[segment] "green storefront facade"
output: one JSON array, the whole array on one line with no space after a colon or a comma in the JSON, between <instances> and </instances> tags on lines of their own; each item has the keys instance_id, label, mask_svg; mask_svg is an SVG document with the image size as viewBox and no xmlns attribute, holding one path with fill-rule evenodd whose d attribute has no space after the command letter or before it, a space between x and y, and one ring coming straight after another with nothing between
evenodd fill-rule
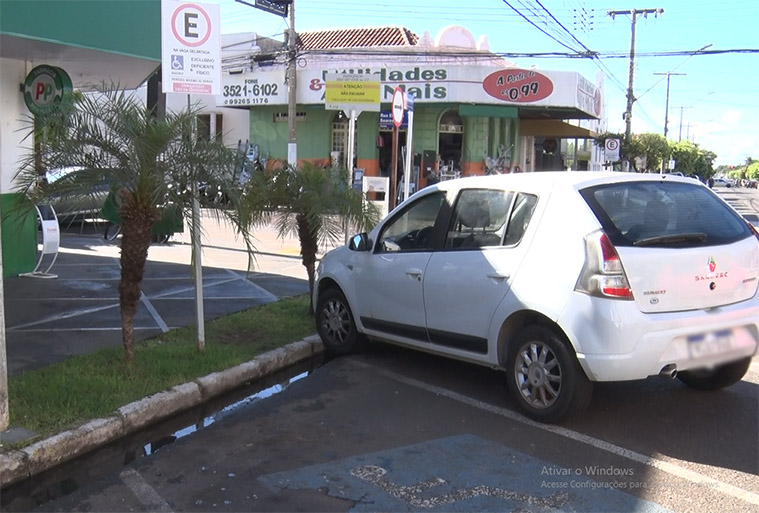
<instances>
[{"instance_id":1,"label":"green storefront facade","mask_svg":"<svg viewBox=\"0 0 759 513\"><path fill-rule=\"evenodd\" d=\"M442 177L477 175L485 172L487 158L505 154L511 169L530 171L561 167L561 161L535 158L535 146L552 137L587 137L591 131L562 122L571 119L595 120L600 117L601 89L577 73L525 70L477 57L466 62L432 56L410 58L402 52L394 53L389 48L387 54L373 59L351 57L347 52L343 61L320 62L313 58L297 72L297 159L326 165L333 163L346 168L348 118L351 105L328 105L325 100L328 84L341 74L354 76L357 82L378 84L380 95L378 104L361 110L356 119L354 166L364 170L367 176L389 176L388 157L392 131L390 112L393 92L396 86L414 95L412 151L421 172L416 176L419 188L425 185L425 170L430 169ZM288 114L284 65L223 76L225 96L217 97L216 107L250 107L250 140L272 161L286 162L288 153ZM400 146L405 146L407 126L400 127Z\"/></svg>"},{"instance_id":2,"label":"green storefront facade","mask_svg":"<svg viewBox=\"0 0 759 513\"><path fill-rule=\"evenodd\" d=\"M22 85L30 71L42 65L60 68L70 77L74 89L88 90L104 83L115 83L126 89L140 86L160 65L161 39L160 22L161 0L131 0L127 2L118 0L3 0L0 4L0 108L3 114L0 129L0 216L2 235L3 274L7 276L32 271L36 262L37 240L37 225L35 214L10 215L18 198L14 180L20 160L28 154L33 141L23 131L32 115L24 101Z\"/></svg>"},{"instance_id":3,"label":"green storefront facade","mask_svg":"<svg viewBox=\"0 0 759 513\"><path fill-rule=\"evenodd\" d=\"M427 151L438 155L440 151L440 120L448 113L453 112L459 114L461 121L461 155L457 163L463 167L464 174L476 174L482 171L483 155L496 155L500 146L513 148L514 154L519 154L519 122L515 108L490 108L488 112L481 112L472 106L449 103L427 105L416 105L414 112L413 144L416 155L421 156ZM326 109L320 105L298 106L297 141L298 159L323 164L329 163L331 150L335 147L334 119L340 116L338 112ZM381 164L384 145L377 145L379 138L390 139L391 127L382 123L378 112L361 112L356 121L356 167L366 169L369 175L381 175L388 174ZM259 145L261 151L279 161L285 161L287 153L288 132L286 123L271 121L275 119L284 119L286 112L281 106L251 108L250 117L251 141ZM399 130L401 142L405 141L407 126L403 124ZM382 104L382 111L390 111L390 104Z\"/></svg>"}]
</instances>

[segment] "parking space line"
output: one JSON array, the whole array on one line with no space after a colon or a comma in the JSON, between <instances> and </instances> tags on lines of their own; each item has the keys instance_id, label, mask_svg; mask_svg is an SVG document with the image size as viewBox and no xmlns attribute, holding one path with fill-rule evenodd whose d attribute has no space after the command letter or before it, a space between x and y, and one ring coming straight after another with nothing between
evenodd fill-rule
<instances>
[{"instance_id":1,"label":"parking space line","mask_svg":"<svg viewBox=\"0 0 759 513\"><path fill-rule=\"evenodd\" d=\"M539 429L573 440L653 468L671 475L717 491L754 505L759 505L759 494L754 493L666 461L654 458L578 432L559 426L539 423L513 411L486 403L452 391L432 385L388 371L379 369L379 373L389 378L400 382L474 407L524 424ZM359 362L353 363L368 368L372 366Z\"/></svg>"},{"instance_id":2,"label":"parking space line","mask_svg":"<svg viewBox=\"0 0 759 513\"><path fill-rule=\"evenodd\" d=\"M119 307L119 303L116 303L105 306L90 308L84 308L73 311L46 317L29 323L6 327L6 331L18 331L30 327L50 322L98 312Z\"/></svg>"},{"instance_id":3,"label":"parking space line","mask_svg":"<svg viewBox=\"0 0 759 513\"><path fill-rule=\"evenodd\" d=\"M171 513L173 510L169 505L158 493L153 487L149 485L139 473L130 468L125 470L120 473L120 478L138 500L142 504L147 507L149 511L155 511L165 513Z\"/></svg>"},{"instance_id":4,"label":"parking space line","mask_svg":"<svg viewBox=\"0 0 759 513\"><path fill-rule=\"evenodd\" d=\"M89 332L112 331L121 331L123 327L119 326L109 327L82 327L60 328L59 327L53 328L28 329L18 330L13 330L25 333L63 332ZM133 331L148 330L156 329L151 326L135 326Z\"/></svg>"},{"instance_id":5,"label":"parking space line","mask_svg":"<svg viewBox=\"0 0 759 513\"><path fill-rule=\"evenodd\" d=\"M141 301L157 324L162 331L164 333L168 332L170 328L168 326L157 311L148 298L142 291L141 294Z\"/></svg>"},{"instance_id":6,"label":"parking space line","mask_svg":"<svg viewBox=\"0 0 759 513\"><path fill-rule=\"evenodd\" d=\"M244 281L256 288L264 294L266 298L275 301L279 298L276 295L264 289L255 283L251 281L245 277L240 275L231 269L227 269L227 272L234 276L236 279Z\"/></svg>"}]
</instances>

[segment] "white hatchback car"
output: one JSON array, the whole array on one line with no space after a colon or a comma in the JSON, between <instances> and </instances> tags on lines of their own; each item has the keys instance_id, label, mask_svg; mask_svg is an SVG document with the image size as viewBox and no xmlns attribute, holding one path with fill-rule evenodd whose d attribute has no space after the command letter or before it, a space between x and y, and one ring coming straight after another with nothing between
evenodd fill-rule
<instances>
[{"instance_id":1,"label":"white hatchback car","mask_svg":"<svg viewBox=\"0 0 759 513\"><path fill-rule=\"evenodd\" d=\"M740 215L706 186L684 177L612 172L542 172L456 179L427 187L396 208L369 233L356 234L347 245L329 252L320 263L314 288L317 329L327 349L340 355L356 350L367 338L398 344L504 370L512 397L529 417L552 423L582 410L590 401L593 381L638 380L657 374L677 378L698 389L720 389L740 381L759 345L759 235Z\"/></svg>"}]
</instances>

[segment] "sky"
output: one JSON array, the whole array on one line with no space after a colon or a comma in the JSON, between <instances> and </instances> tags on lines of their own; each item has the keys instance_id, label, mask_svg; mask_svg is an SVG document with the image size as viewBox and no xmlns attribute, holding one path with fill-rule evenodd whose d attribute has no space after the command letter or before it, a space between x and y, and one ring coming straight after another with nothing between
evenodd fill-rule
<instances>
[{"instance_id":1,"label":"sky","mask_svg":"<svg viewBox=\"0 0 759 513\"><path fill-rule=\"evenodd\" d=\"M604 77L608 131L624 133L632 33L632 16L627 14L608 15L613 11L664 9L660 15L636 15L633 95L637 98L632 110L632 133L664 133L665 117L668 121L667 137L670 141L689 140L718 155L714 165L741 165L750 157L759 159L759 0L605 0L372 0L295 0L295 31L359 27L402 26L421 36L427 31L433 38L445 27L457 24L468 29L476 40L485 35L492 52L520 55L506 58L519 67L579 72L593 83L600 72ZM288 26L287 19L232 0L205 0L220 5L222 33L255 32L261 36L281 39ZM542 53L569 54L575 57L549 57L533 55ZM576 57L579 52L596 53L597 59Z\"/></svg>"}]
</instances>

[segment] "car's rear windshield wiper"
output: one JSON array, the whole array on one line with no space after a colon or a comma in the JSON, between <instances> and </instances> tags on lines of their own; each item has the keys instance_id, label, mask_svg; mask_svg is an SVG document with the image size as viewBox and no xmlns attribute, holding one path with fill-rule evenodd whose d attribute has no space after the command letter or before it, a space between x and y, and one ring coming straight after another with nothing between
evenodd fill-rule
<instances>
[{"instance_id":1,"label":"car's rear windshield wiper","mask_svg":"<svg viewBox=\"0 0 759 513\"><path fill-rule=\"evenodd\" d=\"M682 234L676 234L645 238L633 242L633 246L672 245L702 243L706 240L707 236L705 233L686 233Z\"/></svg>"}]
</instances>

